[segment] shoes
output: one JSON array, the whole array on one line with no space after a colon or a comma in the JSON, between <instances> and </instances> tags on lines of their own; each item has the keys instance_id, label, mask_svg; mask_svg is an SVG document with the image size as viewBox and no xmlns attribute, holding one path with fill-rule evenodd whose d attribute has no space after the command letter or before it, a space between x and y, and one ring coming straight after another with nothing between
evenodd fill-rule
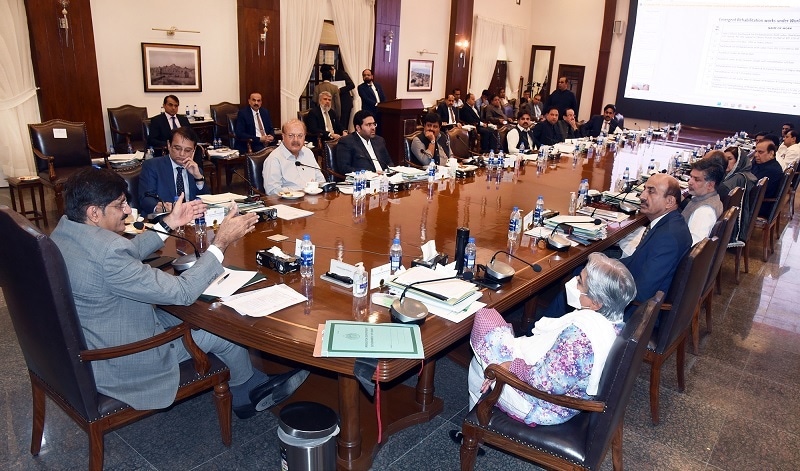
<instances>
[{"instance_id":1,"label":"shoes","mask_svg":"<svg viewBox=\"0 0 800 471\"><path fill-rule=\"evenodd\" d=\"M252 389L249 394L250 402L244 405L233 407L233 411L239 419L246 419L252 417L258 412L270 408L286 399L294 393L309 375L307 370L296 369L286 373L272 377L267 381Z\"/></svg>"}]
</instances>

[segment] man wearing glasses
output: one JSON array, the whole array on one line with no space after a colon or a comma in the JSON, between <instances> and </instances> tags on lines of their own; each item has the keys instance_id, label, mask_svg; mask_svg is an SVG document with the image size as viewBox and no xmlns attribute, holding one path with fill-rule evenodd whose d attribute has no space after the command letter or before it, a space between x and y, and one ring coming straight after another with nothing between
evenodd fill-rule
<instances>
[{"instance_id":1,"label":"man wearing glasses","mask_svg":"<svg viewBox=\"0 0 800 471\"><path fill-rule=\"evenodd\" d=\"M557 108L559 112L559 116L564 116L568 108L574 110L576 117L578 114L578 105L576 97L574 93L568 89L568 82L567 78L562 76L558 78L557 85L557 90L553 91L548 99L545 109L549 109L553 107Z\"/></svg>"},{"instance_id":2,"label":"man wearing glasses","mask_svg":"<svg viewBox=\"0 0 800 471\"><path fill-rule=\"evenodd\" d=\"M338 143L336 150L336 164L339 173L345 174L359 170L367 170L382 174L393 162L392 161L382 137L376 135L377 124L374 115L368 110L359 110L353 117L355 132L341 138Z\"/></svg>"},{"instance_id":3,"label":"man wearing glasses","mask_svg":"<svg viewBox=\"0 0 800 471\"><path fill-rule=\"evenodd\" d=\"M193 130L189 127L181 127L174 130L167 144L169 155L148 160L144 162L140 176L138 192L141 213L147 214L159 211L170 211L175 198L183 192L186 196L188 201L194 200L198 195L209 193L208 187L205 183L205 179L199 166L193 159L197 137ZM164 203L165 207L152 195L157 195Z\"/></svg>"},{"instance_id":4,"label":"man wearing glasses","mask_svg":"<svg viewBox=\"0 0 800 471\"><path fill-rule=\"evenodd\" d=\"M301 190L311 182L317 182L321 183L325 181L324 177L313 154L305 145L306 128L304 123L297 119L291 119L282 126L282 142L269 156L264 162L262 174L266 194L272 195Z\"/></svg>"}]
</instances>

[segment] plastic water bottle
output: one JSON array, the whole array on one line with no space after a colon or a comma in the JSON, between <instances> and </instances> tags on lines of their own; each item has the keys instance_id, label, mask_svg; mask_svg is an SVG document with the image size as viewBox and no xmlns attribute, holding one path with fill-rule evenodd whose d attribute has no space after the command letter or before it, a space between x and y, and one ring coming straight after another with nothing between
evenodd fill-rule
<instances>
[{"instance_id":1,"label":"plastic water bottle","mask_svg":"<svg viewBox=\"0 0 800 471\"><path fill-rule=\"evenodd\" d=\"M363 262L359 262L354 266L356 267L353 273L353 279L352 292L354 297L358 298L365 297L368 291L368 278L367 273L363 265Z\"/></svg>"},{"instance_id":2,"label":"plastic water bottle","mask_svg":"<svg viewBox=\"0 0 800 471\"><path fill-rule=\"evenodd\" d=\"M464 257L463 274L471 273L474 277L476 269L476 254L477 250L474 237L469 237L467 245L465 247Z\"/></svg>"},{"instance_id":3,"label":"plastic water bottle","mask_svg":"<svg viewBox=\"0 0 800 471\"><path fill-rule=\"evenodd\" d=\"M520 212L517 206L514 206L510 217L508 236L509 240L516 240L518 235L521 231L521 222L522 220Z\"/></svg>"},{"instance_id":4,"label":"plastic water bottle","mask_svg":"<svg viewBox=\"0 0 800 471\"><path fill-rule=\"evenodd\" d=\"M193 116L197 117L199 115L197 106L195 103L193 110Z\"/></svg>"},{"instance_id":5,"label":"plastic water bottle","mask_svg":"<svg viewBox=\"0 0 800 471\"><path fill-rule=\"evenodd\" d=\"M588 179L583 179L579 185L578 198L577 206L576 210L582 208L586 203L589 185L588 184Z\"/></svg>"},{"instance_id":6,"label":"plastic water bottle","mask_svg":"<svg viewBox=\"0 0 800 471\"><path fill-rule=\"evenodd\" d=\"M428 165L427 171L428 177L428 182L434 182L436 174L437 166L435 161L435 157L433 158L432 158Z\"/></svg>"},{"instance_id":7,"label":"plastic water bottle","mask_svg":"<svg viewBox=\"0 0 800 471\"><path fill-rule=\"evenodd\" d=\"M390 257L390 273L395 274L399 269L402 263L402 247L399 238L394 238L389 253Z\"/></svg>"},{"instance_id":8,"label":"plastic water bottle","mask_svg":"<svg viewBox=\"0 0 800 471\"><path fill-rule=\"evenodd\" d=\"M389 192L389 178L385 175L387 174L383 174L380 176L379 183L379 191L382 195Z\"/></svg>"},{"instance_id":9,"label":"plastic water bottle","mask_svg":"<svg viewBox=\"0 0 800 471\"><path fill-rule=\"evenodd\" d=\"M648 175L652 174L655 170L655 159L651 159L649 164L648 166L647 173Z\"/></svg>"},{"instance_id":10,"label":"plastic water bottle","mask_svg":"<svg viewBox=\"0 0 800 471\"><path fill-rule=\"evenodd\" d=\"M487 163L487 170L491 173L494 168L495 156L493 148L489 153Z\"/></svg>"},{"instance_id":11,"label":"plastic water bottle","mask_svg":"<svg viewBox=\"0 0 800 471\"><path fill-rule=\"evenodd\" d=\"M568 210L569 215L574 215L576 214L577 206L577 196L575 192L570 192L570 198Z\"/></svg>"},{"instance_id":12,"label":"plastic water bottle","mask_svg":"<svg viewBox=\"0 0 800 471\"><path fill-rule=\"evenodd\" d=\"M190 110L189 105L186 105L185 112L185 116L188 118L190 115Z\"/></svg>"},{"instance_id":13,"label":"plastic water bottle","mask_svg":"<svg viewBox=\"0 0 800 471\"><path fill-rule=\"evenodd\" d=\"M497 169L501 169L504 167L505 163L505 155L503 151L501 151L503 150L499 151L496 157L496 161L495 165Z\"/></svg>"},{"instance_id":14,"label":"plastic water bottle","mask_svg":"<svg viewBox=\"0 0 800 471\"><path fill-rule=\"evenodd\" d=\"M541 226L543 222L542 218L544 210L544 199L542 195L539 195L537 199L535 208L534 213L534 224L537 226Z\"/></svg>"},{"instance_id":15,"label":"plastic water bottle","mask_svg":"<svg viewBox=\"0 0 800 471\"><path fill-rule=\"evenodd\" d=\"M206 223L205 218L203 213L201 216L195 219L195 231L196 235L202 235L206 233ZM196 198L196 200L200 200L200 198Z\"/></svg>"},{"instance_id":16,"label":"plastic water bottle","mask_svg":"<svg viewBox=\"0 0 800 471\"><path fill-rule=\"evenodd\" d=\"M302 278L313 278L313 273L314 258L313 247L310 239L310 235L304 234L300 247L300 273Z\"/></svg>"},{"instance_id":17,"label":"plastic water bottle","mask_svg":"<svg viewBox=\"0 0 800 471\"><path fill-rule=\"evenodd\" d=\"M127 153L129 154L133 154L134 152L134 150L131 144L129 142L127 145Z\"/></svg>"},{"instance_id":18,"label":"plastic water bottle","mask_svg":"<svg viewBox=\"0 0 800 471\"><path fill-rule=\"evenodd\" d=\"M630 172L629 167L626 167L623 173L623 180L627 182L628 181L630 180Z\"/></svg>"}]
</instances>

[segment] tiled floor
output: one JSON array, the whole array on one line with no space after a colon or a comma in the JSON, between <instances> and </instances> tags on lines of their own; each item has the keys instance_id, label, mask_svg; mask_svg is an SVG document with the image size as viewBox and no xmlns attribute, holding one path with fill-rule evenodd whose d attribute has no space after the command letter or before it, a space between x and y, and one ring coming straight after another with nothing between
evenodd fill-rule
<instances>
[{"instance_id":1,"label":"tiled floor","mask_svg":"<svg viewBox=\"0 0 800 471\"><path fill-rule=\"evenodd\" d=\"M699 357L688 353L686 392L678 393L673 359L668 361L663 373L661 396L661 424L653 427L649 418L648 391L649 367L643 366L625 417L624 460L627 470L800 470L800 394L800 304L800 245L796 244L800 225L800 214L785 229L768 263L761 262L759 242L752 247L751 273L743 276L740 286L732 282L732 256L723 265L723 294L714 299L714 333L703 338ZM275 417L265 412L245 422L234 418L232 448L223 447L210 397L207 393L106 436L106 469L174 470L179 469L278 469L279 459ZM0 299L0 402L1 430L6 442L0 450L0 469L16 470L39 469L86 469L88 437L49 401L42 454L35 458L28 452L31 426L30 388L24 363L1 296ZM446 432L459 426L466 411L466 371L446 358L437 363L436 394L445 399L444 412L429 423L417 425L391 437L375 457L374 470L458 470L458 447L450 441ZM488 448L486 455L478 458L476 470L539 469L500 451ZM0 204L9 204L8 189L1 189ZM611 469L609 456L602 469Z\"/></svg>"}]
</instances>

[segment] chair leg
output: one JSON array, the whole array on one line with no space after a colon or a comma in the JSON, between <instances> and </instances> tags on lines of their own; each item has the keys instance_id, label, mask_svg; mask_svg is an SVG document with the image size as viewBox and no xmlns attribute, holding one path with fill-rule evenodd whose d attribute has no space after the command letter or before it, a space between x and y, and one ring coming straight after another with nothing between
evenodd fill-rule
<instances>
[{"instance_id":1,"label":"chair leg","mask_svg":"<svg viewBox=\"0 0 800 471\"><path fill-rule=\"evenodd\" d=\"M624 417L620 419L618 427L613 436L611 444L612 460L613 471L623 471L623 452L622 448L623 440L623 425Z\"/></svg>"},{"instance_id":2,"label":"chair leg","mask_svg":"<svg viewBox=\"0 0 800 471\"><path fill-rule=\"evenodd\" d=\"M231 424L232 396L227 381L219 384L215 385L213 396L215 406L217 413L223 444L229 448L232 440Z\"/></svg>"},{"instance_id":3,"label":"chair leg","mask_svg":"<svg viewBox=\"0 0 800 471\"><path fill-rule=\"evenodd\" d=\"M88 431L89 439L89 471L100 471L103 469L104 453L104 431L99 426L101 422L90 423Z\"/></svg>"},{"instance_id":4,"label":"chair leg","mask_svg":"<svg viewBox=\"0 0 800 471\"><path fill-rule=\"evenodd\" d=\"M712 315L713 293L713 289L711 289L708 294L705 300L706 320L706 325L708 334L712 334Z\"/></svg>"},{"instance_id":5,"label":"chair leg","mask_svg":"<svg viewBox=\"0 0 800 471\"><path fill-rule=\"evenodd\" d=\"M762 257L764 262L767 262L768 258L768 254L770 238L770 231L768 226L765 226L762 231L762 253L763 253Z\"/></svg>"},{"instance_id":6,"label":"chair leg","mask_svg":"<svg viewBox=\"0 0 800 471\"><path fill-rule=\"evenodd\" d=\"M744 262L744 273L749 273L749 257L750 247L749 242L750 241L746 242L743 248L742 247Z\"/></svg>"},{"instance_id":7,"label":"chair leg","mask_svg":"<svg viewBox=\"0 0 800 471\"><path fill-rule=\"evenodd\" d=\"M699 318L702 301L700 301L696 307L692 318L690 327L691 331L692 339L693 352L695 355L699 355Z\"/></svg>"},{"instance_id":8,"label":"chair leg","mask_svg":"<svg viewBox=\"0 0 800 471\"><path fill-rule=\"evenodd\" d=\"M679 392L683 392L685 388L685 382L684 373L686 341L685 335L684 337L680 342L677 348L676 357L677 370L678 388Z\"/></svg>"},{"instance_id":9,"label":"chair leg","mask_svg":"<svg viewBox=\"0 0 800 471\"><path fill-rule=\"evenodd\" d=\"M473 471L478 451L479 444L482 440L483 432L479 429L465 423L463 423L462 430L463 437L460 449L460 466L461 471Z\"/></svg>"},{"instance_id":10,"label":"chair leg","mask_svg":"<svg viewBox=\"0 0 800 471\"><path fill-rule=\"evenodd\" d=\"M32 392L32 398L33 416L32 421L31 444L30 451L33 456L38 456L41 448L46 407L45 397L45 393L41 386L31 380Z\"/></svg>"},{"instance_id":11,"label":"chair leg","mask_svg":"<svg viewBox=\"0 0 800 471\"><path fill-rule=\"evenodd\" d=\"M718 295L722 295L721 288L721 274L722 270L720 267L720 271L717 274L716 278L715 279L715 288Z\"/></svg>"},{"instance_id":12,"label":"chair leg","mask_svg":"<svg viewBox=\"0 0 800 471\"><path fill-rule=\"evenodd\" d=\"M656 355L651 365L650 382L650 399L651 419L654 425L659 425L659 398L660 376L660 371L663 360L661 355Z\"/></svg>"},{"instance_id":13,"label":"chair leg","mask_svg":"<svg viewBox=\"0 0 800 471\"><path fill-rule=\"evenodd\" d=\"M742 247L735 247L735 283L738 285L740 282L740 265L742 254Z\"/></svg>"}]
</instances>

